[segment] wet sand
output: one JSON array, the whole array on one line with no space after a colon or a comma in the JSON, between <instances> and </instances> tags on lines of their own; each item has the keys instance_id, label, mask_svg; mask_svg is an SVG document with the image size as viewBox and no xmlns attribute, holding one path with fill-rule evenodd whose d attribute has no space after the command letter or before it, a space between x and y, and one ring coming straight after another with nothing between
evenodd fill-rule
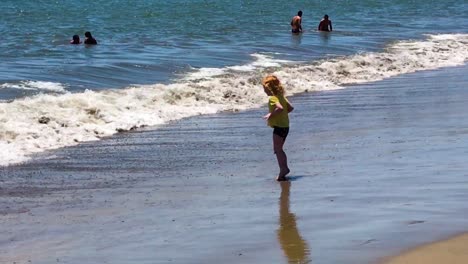
<instances>
[{"instance_id":1,"label":"wet sand","mask_svg":"<svg viewBox=\"0 0 468 264\"><path fill-rule=\"evenodd\" d=\"M0 263L312 263L375 263L409 248L448 237L468 230L467 177L468 111L468 66L405 75L376 83L349 87L345 90L306 94L290 98L296 109L291 116L291 131L285 147L290 161L291 182L280 184L274 181L278 169L271 145L271 132L261 118L267 108L237 113L229 113L185 119L156 129L150 128L124 133L96 142L91 142L42 154L30 163L0 169Z\"/></svg>"}]
</instances>

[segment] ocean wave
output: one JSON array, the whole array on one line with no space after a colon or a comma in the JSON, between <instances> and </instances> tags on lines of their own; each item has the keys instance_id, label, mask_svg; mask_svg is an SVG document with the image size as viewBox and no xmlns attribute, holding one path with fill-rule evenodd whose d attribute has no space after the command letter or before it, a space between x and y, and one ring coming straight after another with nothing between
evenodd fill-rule
<instances>
[{"instance_id":1,"label":"ocean wave","mask_svg":"<svg viewBox=\"0 0 468 264\"><path fill-rule=\"evenodd\" d=\"M152 126L195 115L210 114L222 111L235 111L258 107L264 103L265 97L260 86L260 80L266 73L273 73L280 77L289 95L309 91L318 91L340 89L349 84L376 81L402 74L464 64L468 59L468 34L446 34L444 35L429 35L425 41L404 41L391 44L381 52L367 53L306 63L297 63L276 60L271 56L263 54L254 54L254 62L246 65L228 67L220 69L199 69L168 85L160 84L132 87L126 89L101 91L86 91L82 93L44 94L0 104L0 166L25 161L31 154L51 149L78 144L79 142L97 140L103 137L142 126Z\"/></svg>"},{"instance_id":2,"label":"ocean wave","mask_svg":"<svg viewBox=\"0 0 468 264\"><path fill-rule=\"evenodd\" d=\"M0 85L0 89L10 89L29 90L33 90L44 91L49 92L64 93L66 92L66 88L63 84L59 83L52 82L36 81L21 81L17 83L5 83Z\"/></svg>"}]
</instances>

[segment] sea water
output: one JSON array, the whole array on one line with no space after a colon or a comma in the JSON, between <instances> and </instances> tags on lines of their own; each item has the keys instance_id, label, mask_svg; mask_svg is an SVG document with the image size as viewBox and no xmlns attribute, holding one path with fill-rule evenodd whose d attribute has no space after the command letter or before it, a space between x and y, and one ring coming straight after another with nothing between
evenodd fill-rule
<instances>
[{"instance_id":1,"label":"sea water","mask_svg":"<svg viewBox=\"0 0 468 264\"><path fill-rule=\"evenodd\" d=\"M153 126L186 117L223 111L237 111L260 106L265 99L259 82L264 74L275 73L283 82L289 94L345 88L349 84L375 81L411 72L465 64L468 59L468 4L465 0L375 1L368 0L316 1L285 1L173 0L169 1L149 0L128 1L120 0L69 0L65 1L1 0L0 5L0 136L0 165L7 165L27 160L30 154L93 140L141 126ZM85 31L90 31L99 42L97 46L69 45L70 38L77 33L83 40ZM303 11L303 34L291 35L289 22L299 9ZM330 33L317 32L316 28L324 14L329 14L334 30Z\"/></svg>"}]
</instances>

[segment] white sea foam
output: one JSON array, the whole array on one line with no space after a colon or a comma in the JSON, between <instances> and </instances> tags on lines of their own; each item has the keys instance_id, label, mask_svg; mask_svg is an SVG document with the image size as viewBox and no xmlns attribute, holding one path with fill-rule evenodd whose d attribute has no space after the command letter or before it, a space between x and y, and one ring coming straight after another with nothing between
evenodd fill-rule
<instances>
[{"instance_id":1,"label":"white sea foam","mask_svg":"<svg viewBox=\"0 0 468 264\"><path fill-rule=\"evenodd\" d=\"M233 72L251 72L266 68L279 67L294 63L291 61L274 59L274 57L264 54L258 54L256 53L251 55L255 60L249 64L241 65L228 66L224 68L209 68L193 69L193 72L190 73L183 77L183 80L188 81L193 81L205 79L211 79L216 78L228 73Z\"/></svg>"},{"instance_id":2,"label":"white sea foam","mask_svg":"<svg viewBox=\"0 0 468 264\"><path fill-rule=\"evenodd\" d=\"M202 79L209 79L224 74L226 69L220 68L207 68L195 69L194 67L193 71L182 78L187 81Z\"/></svg>"},{"instance_id":3,"label":"white sea foam","mask_svg":"<svg viewBox=\"0 0 468 264\"><path fill-rule=\"evenodd\" d=\"M398 75L417 71L464 64L468 59L468 34L430 36L424 41L410 41L395 43L382 52L376 53L367 53L321 61L293 65L292 62L278 61L267 55L255 54L255 62L242 66L219 69L201 69L174 83L167 85L160 84L99 92L69 93L58 95L40 95L30 98L19 99L8 103L0 103L0 164L5 165L26 160L30 154L50 149L73 145L79 142L95 140L125 130L146 125L151 126L186 117L229 110L241 110L259 106L266 100L260 85L260 80L266 73L273 73L280 77L289 95L306 91L317 91L343 88L344 84L371 82Z\"/></svg>"},{"instance_id":4,"label":"white sea foam","mask_svg":"<svg viewBox=\"0 0 468 264\"><path fill-rule=\"evenodd\" d=\"M0 85L0 89L4 89L8 88L10 89L31 90L39 90L53 92L62 93L66 92L66 88L63 84L59 83L52 82L34 81L20 81L22 82L14 83L5 83Z\"/></svg>"}]
</instances>

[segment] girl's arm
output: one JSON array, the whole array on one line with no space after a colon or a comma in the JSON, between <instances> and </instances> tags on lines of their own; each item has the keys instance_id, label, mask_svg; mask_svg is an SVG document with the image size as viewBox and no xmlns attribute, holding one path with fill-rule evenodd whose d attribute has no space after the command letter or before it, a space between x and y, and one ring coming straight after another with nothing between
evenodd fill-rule
<instances>
[{"instance_id":1,"label":"girl's arm","mask_svg":"<svg viewBox=\"0 0 468 264\"><path fill-rule=\"evenodd\" d=\"M283 106L278 102L276 102L274 111L264 116L264 120L265 119L267 120L283 111Z\"/></svg>"},{"instance_id":2,"label":"girl's arm","mask_svg":"<svg viewBox=\"0 0 468 264\"><path fill-rule=\"evenodd\" d=\"M294 108L289 102L288 100L287 102L287 107L288 113L292 112L294 109Z\"/></svg>"}]
</instances>

